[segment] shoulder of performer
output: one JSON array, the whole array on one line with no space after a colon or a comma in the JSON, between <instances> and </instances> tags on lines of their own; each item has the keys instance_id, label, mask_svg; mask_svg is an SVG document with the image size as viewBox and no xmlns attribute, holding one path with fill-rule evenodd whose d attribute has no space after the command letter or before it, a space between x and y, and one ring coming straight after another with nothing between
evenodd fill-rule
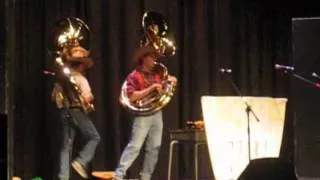
<instances>
[{"instance_id":1,"label":"shoulder of performer","mask_svg":"<svg viewBox=\"0 0 320 180\"><path fill-rule=\"evenodd\" d=\"M136 84L141 82L142 80L143 82L143 75L140 71L134 70L128 75L127 80L129 82L134 83Z\"/></svg>"},{"instance_id":2,"label":"shoulder of performer","mask_svg":"<svg viewBox=\"0 0 320 180\"><path fill-rule=\"evenodd\" d=\"M83 75L80 73L76 73L78 72L72 74L72 76L73 76L75 80L77 85L80 86L81 90L84 91L89 91L87 92L91 91L91 88L87 78Z\"/></svg>"},{"instance_id":3,"label":"shoulder of performer","mask_svg":"<svg viewBox=\"0 0 320 180\"><path fill-rule=\"evenodd\" d=\"M127 80L127 85L126 92L129 97L131 96L133 92L138 90L142 90L144 85L144 81L142 73L136 70L135 70L131 72L128 76L126 80Z\"/></svg>"},{"instance_id":4,"label":"shoulder of performer","mask_svg":"<svg viewBox=\"0 0 320 180\"><path fill-rule=\"evenodd\" d=\"M84 75L79 72L73 71L71 74L72 76L77 77L81 77L86 78Z\"/></svg>"},{"instance_id":5,"label":"shoulder of performer","mask_svg":"<svg viewBox=\"0 0 320 180\"><path fill-rule=\"evenodd\" d=\"M75 78L80 81L88 81L88 79L82 74L78 72L72 72L72 74L71 75Z\"/></svg>"}]
</instances>

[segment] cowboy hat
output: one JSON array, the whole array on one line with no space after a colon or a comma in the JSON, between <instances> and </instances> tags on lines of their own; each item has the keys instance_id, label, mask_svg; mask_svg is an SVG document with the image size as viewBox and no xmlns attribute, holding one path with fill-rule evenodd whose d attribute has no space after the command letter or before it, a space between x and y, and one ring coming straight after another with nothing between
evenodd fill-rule
<instances>
[{"instance_id":1,"label":"cowboy hat","mask_svg":"<svg viewBox=\"0 0 320 180\"><path fill-rule=\"evenodd\" d=\"M145 46L143 47L142 47L136 50L133 57L132 62L133 65L135 66L141 63L141 60L148 55L155 55L156 57L156 58L160 56L161 55L154 47L150 46Z\"/></svg>"},{"instance_id":2,"label":"cowboy hat","mask_svg":"<svg viewBox=\"0 0 320 180\"><path fill-rule=\"evenodd\" d=\"M65 59L70 62L79 62L83 64L84 64L86 69L91 67L94 64L91 58L88 57L90 53L87 50L80 46L76 46L76 47L71 48L70 52L70 56Z\"/></svg>"}]
</instances>

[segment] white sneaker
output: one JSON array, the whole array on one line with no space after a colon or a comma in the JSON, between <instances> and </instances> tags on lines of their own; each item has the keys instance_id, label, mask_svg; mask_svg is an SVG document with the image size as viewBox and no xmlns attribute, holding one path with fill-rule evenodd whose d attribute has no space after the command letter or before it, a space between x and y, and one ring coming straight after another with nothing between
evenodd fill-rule
<instances>
[{"instance_id":1,"label":"white sneaker","mask_svg":"<svg viewBox=\"0 0 320 180\"><path fill-rule=\"evenodd\" d=\"M112 180L123 180L123 179L115 175L112 177Z\"/></svg>"},{"instance_id":2,"label":"white sneaker","mask_svg":"<svg viewBox=\"0 0 320 180\"><path fill-rule=\"evenodd\" d=\"M80 163L77 161L73 161L72 164L72 166L79 175L83 178L88 179L88 175L86 170L84 166Z\"/></svg>"}]
</instances>

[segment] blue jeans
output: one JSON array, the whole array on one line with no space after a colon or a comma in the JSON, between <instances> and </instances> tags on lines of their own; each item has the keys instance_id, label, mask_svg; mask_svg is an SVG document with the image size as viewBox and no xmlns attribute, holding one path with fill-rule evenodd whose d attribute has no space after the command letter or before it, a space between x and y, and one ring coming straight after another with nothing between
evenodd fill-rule
<instances>
[{"instance_id":1,"label":"blue jeans","mask_svg":"<svg viewBox=\"0 0 320 180\"><path fill-rule=\"evenodd\" d=\"M60 179L69 179L70 173L70 157L72 153L72 149L75 133L77 129L85 136L86 142L79 154L79 155L75 160L77 161L86 167L87 163L91 161L95 153L96 146L97 146L100 140L100 136L91 120L87 115L80 111L76 111L67 109L62 109L61 112L62 136L62 145L60 151L60 171L58 175Z\"/></svg>"},{"instance_id":2,"label":"blue jeans","mask_svg":"<svg viewBox=\"0 0 320 180\"><path fill-rule=\"evenodd\" d=\"M162 116L162 112L160 111L150 116L138 116L134 118L133 122L130 142L129 142L121 156L119 164L115 172L119 178L123 178L125 175L127 170L132 164L139 154L143 144L146 139L145 152L146 152L144 158L142 170L140 172L140 176L142 180L150 180L158 160L159 150L161 145L163 124Z\"/></svg>"}]
</instances>

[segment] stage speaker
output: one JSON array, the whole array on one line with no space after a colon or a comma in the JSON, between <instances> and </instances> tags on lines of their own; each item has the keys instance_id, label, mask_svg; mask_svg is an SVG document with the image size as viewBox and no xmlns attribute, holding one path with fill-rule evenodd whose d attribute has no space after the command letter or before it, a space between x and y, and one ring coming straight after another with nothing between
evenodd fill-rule
<instances>
[{"instance_id":1,"label":"stage speaker","mask_svg":"<svg viewBox=\"0 0 320 180\"><path fill-rule=\"evenodd\" d=\"M280 159L276 158L264 158L262 159L258 159L252 160L246 168L242 173L238 179L239 180L290 180L295 180L297 179L295 175L294 168L292 164Z\"/></svg>"},{"instance_id":2,"label":"stage speaker","mask_svg":"<svg viewBox=\"0 0 320 180\"><path fill-rule=\"evenodd\" d=\"M0 114L0 173L0 179L7 179L7 159L7 116L4 114Z\"/></svg>"},{"instance_id":3,"label":"stage speaker","mask_svg":"<svg viewBox=\"0 0 320 180\"><path fill-rule=\"evenodd\" d=\"M299 74L310 82L292 76L291 84L293 105L294 109L294 142L295 150L294 154L295 158L295 165L296 173L299 179L304 179L308 178L313 179L320 179L320 98L320 90L316 83L320 83L320 77L317 76L320 74L320 18L292 18L292 52L293 64L295 68L295 74Z\"/></svg>"}]
</instances>

